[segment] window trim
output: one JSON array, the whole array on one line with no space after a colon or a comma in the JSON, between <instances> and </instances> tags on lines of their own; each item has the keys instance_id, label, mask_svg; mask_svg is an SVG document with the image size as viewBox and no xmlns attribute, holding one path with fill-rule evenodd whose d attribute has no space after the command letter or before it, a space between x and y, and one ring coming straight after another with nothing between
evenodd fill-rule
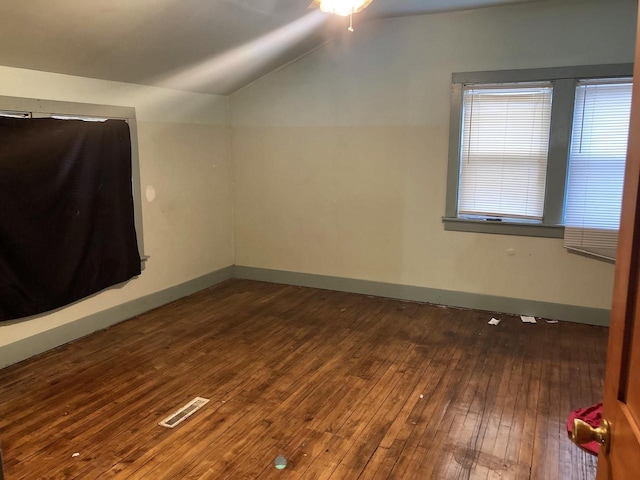
<instances>
[{"instance_id":1,"label":"window trim","mask_svg":"<svg viewBox=\"0 0 640 480\"><path fill-rule=\"evenodd\" d=\"M453 73L451 85L451 103L449 149L445 215L442 219L445 230L559 238L564 237L563 214L575 96L575 88L579 79L633 77L633 63L625 64L611 64L512 70ZM457 216L460 166L460 147L462 128L462 113L463 89L465 85L528 82L535 81L553 81L552 107L543 222L534 224L525 224L505 221L497 222L461 218Z\"/></svg>"},{"instance_id":2,"label":"window trim","mask_svg":"<svg viewBox=\"0 0 640 480\"><path fill-rule=\"evenodd\" d=\"M146 261L150 258L145 254L144 247L141 184L136 115L135 107L117 106L50 100L5 96L0 95L0 111L30 113L33 118L50 117L56 115L74 117L95 117L124 120L128 123L131 137L132 169L132 186L134 206L134 219L139 253L141 258L141 267L144 271Z\"/></svg>"}]
</instances>

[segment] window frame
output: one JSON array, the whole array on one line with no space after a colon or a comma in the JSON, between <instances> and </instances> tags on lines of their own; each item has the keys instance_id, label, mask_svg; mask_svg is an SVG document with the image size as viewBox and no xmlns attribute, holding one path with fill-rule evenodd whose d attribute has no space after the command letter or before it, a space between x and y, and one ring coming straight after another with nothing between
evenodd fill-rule
<instances>
[{"instance_id":1,"label":"window frame","mask_svg":"<svg viewBox=\"0 0 640 480\"><path fill-rule=\"evenodd\" d=\"M633 63L624 64L613 64L493 71L453 73L451 84L451 103L449 149L445 215L442 219L445 230L454 231L560 238L564 236L563 218L576 86L579 80L633 77ZM460 153L462 129L463 88L468 85L496 84L507 83L550 81L553 86L550 133L546 176L543 218L542 223L525 223L505 221L479 220L458 217L458 205L460 170Z\"/></svg>"},{"instance_id":2,"label":"window frame","mask_svg":"<svg viewBox=\"0 0 640 480\"><path fill-rule=\"evenodd\" d=\"M75 118L85 117L90 118L103 118L125 120L129 126L131 140L132 186L134 209L134 219L138 248L141 260L141 269L145 270L145 263L150 257L145 254L143 229L141 184L139 155L138 150L137 124L135 107L130 107L94 104L5 96L0 95L0 112L23 113L32 118L43 118L57 116Z\"/></svg>"}]
</instances>

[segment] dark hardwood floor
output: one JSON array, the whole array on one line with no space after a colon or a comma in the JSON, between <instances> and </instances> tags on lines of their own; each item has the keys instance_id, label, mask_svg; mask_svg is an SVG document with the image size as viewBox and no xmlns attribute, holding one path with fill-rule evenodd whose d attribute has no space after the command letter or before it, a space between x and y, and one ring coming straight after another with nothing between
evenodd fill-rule
<instances>
[{"instance_id":1,"label":"dark hardwood floor","mask_svg":"<svg viewBox=\"0 0 640 480\"><path fill-rule=\"evenodd\" d=\"M572 409L600 402L607 340L606 328L565 323L525 325L516 317L503 315L499 326L488 326L489 313L282 285L233 280L0 371L0 431L7 479L326 479L594 479L596 460L568 442L564 422ZM198 395L212 400L174 430L161 427L156 423ZM277 471L273 462L278 454L288 457L287 468Z\"/></svg>"}]
</instances>

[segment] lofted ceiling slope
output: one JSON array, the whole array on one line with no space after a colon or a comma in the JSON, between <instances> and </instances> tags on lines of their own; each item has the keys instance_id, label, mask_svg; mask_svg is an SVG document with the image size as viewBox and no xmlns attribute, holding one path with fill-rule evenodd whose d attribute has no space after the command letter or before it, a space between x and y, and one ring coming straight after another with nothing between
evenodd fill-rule
<instances>
[{"instance_id":1,"label":"lofted ceiling slope","mask_svg":"<svg viewBox=\"0 0 640 480\"><path fill-rule=\"evenodd\" d=\"M308 9L309 0L42 0L0 2L0 65L148 85L163 86L184 90L225 95L233 92L272 70L300 56L334 36L345 28L345 19ZM448 10L455 10L521 2L530 0L374 0L368 8L357 16L358 23L380 17L424 14Z\"/></svg>"}]
</instances>

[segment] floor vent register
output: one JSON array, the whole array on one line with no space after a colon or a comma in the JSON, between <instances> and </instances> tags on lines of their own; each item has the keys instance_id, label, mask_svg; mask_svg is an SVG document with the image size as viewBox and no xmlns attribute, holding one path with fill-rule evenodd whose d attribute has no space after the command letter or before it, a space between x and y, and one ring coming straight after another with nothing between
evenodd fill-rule
<instances>
[{"instance_id":1,"label":"floor vent register","mask_svg":"<svg viewBox=\"0 0 640 480\"><path fill-rule=\"evenodd\" d=\"M159 422L159 425L168 428L173 428L186 419L209 402L209 399L200 397L196 397L188 403L178 410Z\"/></svg>"}]
</instances>

